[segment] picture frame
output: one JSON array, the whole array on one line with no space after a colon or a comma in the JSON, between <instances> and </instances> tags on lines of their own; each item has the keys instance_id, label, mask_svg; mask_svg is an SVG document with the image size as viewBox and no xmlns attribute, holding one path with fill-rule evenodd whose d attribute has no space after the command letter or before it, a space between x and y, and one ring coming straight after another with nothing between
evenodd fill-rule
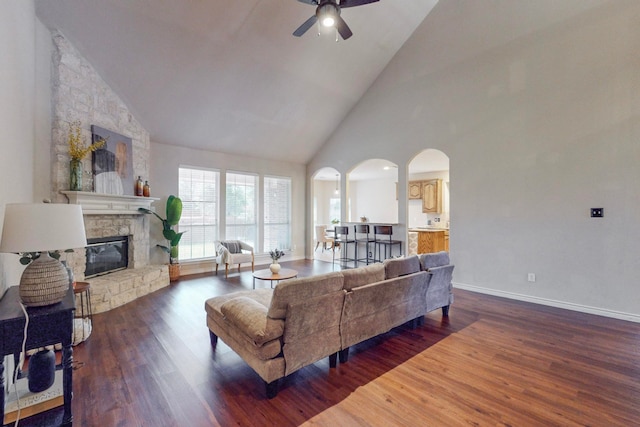
<instances>
[{"instance_id":1,"label":"picture frame","mask_svg":"<svg viewBox=\"0 0 640 427\"><path fill-rule=\"evenodd\" d=\"M124 195L134 195L133 159L132 150L132 138L117 133L103 128L96 125L91 125L92 139L94 143L101 140L105 140L106 144L92 153L92 162L93 184L94 192L103 194Z\"/></svg>"}]
</instances>

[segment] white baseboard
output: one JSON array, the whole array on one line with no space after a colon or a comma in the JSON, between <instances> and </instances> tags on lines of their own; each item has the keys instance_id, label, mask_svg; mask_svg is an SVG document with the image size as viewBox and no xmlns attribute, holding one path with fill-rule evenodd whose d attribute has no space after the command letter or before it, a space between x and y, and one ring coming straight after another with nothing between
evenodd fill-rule
<instances>
[{"instance_id":1,"label":"white baseboard","mask_svg":"<svg viewBox=\"0 0 640 427\"><path fill-rule=\"evenodd\" d=\"M559 308L596 315L628 321L640 323L640 315L599 308L566 302L515 293L498 290L470 285L457 282L453 282L453 287L474 292L528 302Z\"/></svg>"},{"instance_id":2,"label":"white baseboard","mask_svg":"<svg viewBox=\"0 0 640 427\"><path fill-rule=\"evenodd\" d=\"M210 273L215 271L215 263L210 259L201 259L203 260L189 261L184 261L180 262L181 268L181 276L194 275L192 274ZM255 256L255 269L266 268L271 264L271 260L268 255L264 255L260 256ZM305 258L301 256L292 256L288 255L284 262L302 259ZM250 270L250 264L244 262L241 266L241 271ZM237 274L237 265L234 265L230 270ZM221 270L224 276L224 266L218 269Z\"/></svg>"}]
</instances>

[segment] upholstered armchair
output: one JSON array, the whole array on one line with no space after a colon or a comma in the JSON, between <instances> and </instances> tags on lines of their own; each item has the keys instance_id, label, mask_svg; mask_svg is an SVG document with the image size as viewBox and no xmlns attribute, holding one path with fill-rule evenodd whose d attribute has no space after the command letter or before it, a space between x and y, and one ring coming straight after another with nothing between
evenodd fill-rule
<instances>
[{"instance_id":1,"label":"upholstered armchair","mask_svg":"<svg viewBox=\"0 0 640 427\"><path fill-rule=\"evenodd\" d=\"M217 276L219 265L224 264L225 266L225 277L228 277L229 265L238 264L238 273L240 270L241 263L251 263L252 272L254 269L254 252L253 247L246 243L238 240L228 240L226 241L215 241L216 252L216 256L214 260L215 264L215 271Z\"/></svg>"}]
</instances>

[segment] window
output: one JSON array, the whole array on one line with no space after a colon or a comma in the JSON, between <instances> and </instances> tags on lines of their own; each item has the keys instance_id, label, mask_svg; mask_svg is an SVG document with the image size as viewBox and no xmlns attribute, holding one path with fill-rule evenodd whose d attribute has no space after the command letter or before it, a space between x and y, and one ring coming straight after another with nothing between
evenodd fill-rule
<instances>
[{"instance_id":1,"label":"window","mask_svg":"<svg viewBox=\"0 0 640 427\"><path fill-rule=\"evenodd\" d=\"M257 176L253 175L237 173L226 173L226 229L225 240L240 240L247 243L256 249L257 235L257 187L258 181Z\"/></svg>"},{"instance_id":2,"label":"window","mask_svg":"<svg viewBox=\"0 0 640 427\"><path fill-rule=\"evenodd\" d=\"M287 178L269 177L264 177L264 227L263 250L266 252L275 249L291 249L291 179Z\"/></svg>"},{"instance_id":3,"label":"window","mask_svg":"<svg viewBox=\"0 0 640 427\"><path fill-rule=\"evenodd\" d=\"M341 218L341 213L340 198L331 198L330 200L329 215L332 223L336 222L335 221L339 222Z\"/></svg>"},{"instance_id":4,"label":"window","mask_svg":"<svg viewBox=\"0 0 640 427\"><path fill-rule=\"evenodd\" d=\"M179 172L179 196L183 202L183 210L181 220L179 224L179 231L186 231L182 236L179 247L179 260L189 260L215 256L215 249L214 242L218 237L218 226L219 220L218 216L219 172L215 171L180 167Z\"/></svg>"}]
</instances>

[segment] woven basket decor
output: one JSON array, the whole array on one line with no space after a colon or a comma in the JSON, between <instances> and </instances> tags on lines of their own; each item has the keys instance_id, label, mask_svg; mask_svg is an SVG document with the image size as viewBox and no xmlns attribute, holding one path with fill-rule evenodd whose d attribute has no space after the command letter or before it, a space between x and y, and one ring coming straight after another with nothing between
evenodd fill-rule
<instances>
[{"instance_id":1,"label":"woven basket decor","mask_svg":"<svg viewBox=\"0 0 640 427\"><path fill-rule=\"evenodd\" d=\"M168 265L169 269L169 273L170 281L175 281L179 279L180 275L180 264L174 263L175 264L170 264Z\"/></svg>"},{"instance_id":2,"label":"woven basket decor","mask_svg":"<svg viewBox=\"0 0 640 427\"><path fill-rule=\"evenodd\" d=\"M54 304L60 302L65 296L69 288L69 279L67 271L63 265L57 260L52 258L48 258L43 260L39 259L33 262L24 270L19 287L19 294L23 304L26 306L44 306Z\"/></svg>"}]
</instances>

